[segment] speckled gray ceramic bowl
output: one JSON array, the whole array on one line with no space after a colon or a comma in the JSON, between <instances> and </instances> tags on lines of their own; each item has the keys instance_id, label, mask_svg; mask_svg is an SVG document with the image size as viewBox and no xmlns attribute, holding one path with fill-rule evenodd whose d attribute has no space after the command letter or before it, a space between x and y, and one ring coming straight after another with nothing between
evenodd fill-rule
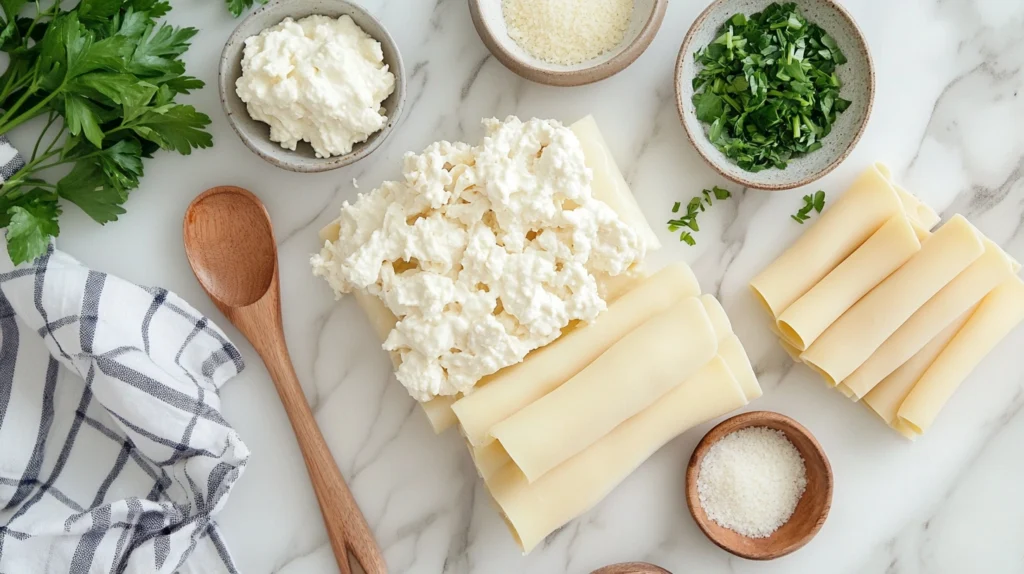
<instances>
[{"instance_id":1,"label":"speckled gray ceramic bowl","mask_svg":"<svg viewBox=\"0 0 1024 574\"><path fill-rule=\"evenodd\" d=\"M769 169L754 173L741 169L710 143L707 136L708 127L697 119L693 102L692 80L700 68L693 58L694 52L714 40L719 26L734 14L741 13L748 15L762 10L774 0L716 0L697 18L688 31L677 59L675 84L678 112L689 139L704 160L726 178L747 187L766 190L786 190L806 185L826 175L841 163L852 150L863 133L872 107L875 89L873 64L865 38L850 15L841 5L831 0L793 0L806 19L819 25L834 38L849 61L837 69L842 84L841 96L852 101L851 106L838 117L830 134L821 141L823 148L804 156L790 160L785 170Z\"/></svg>"},{"instance_id":2,"label":"speckled gray ceramic bowl","mask_svg":"<svg viewBox=\"0 0 1024 574\"><path fill-rule=\"evenodd\" d=\"M243 20L229 38L222 53L219 75L219 87L222 104L231 125L245 145L266 161L284 169L299 172L323 172L351 164L367 156L380 146L399 121L406 93L403 62L395 42L379 21L357 4L343 0L273 0ZM363 142L355 145L350 153L329 158L317 158L309 143L300 142L295 151L287 150L269 139L269 126L250 117L245 105L238 96L235 89L236 80L241 76L241 62L245 40L289 17L297 20L311 15L323 15L336 18L346 14L368 34L381 43L384 61L396 78L395 90L382 104L388 119L386 125Z\"/></svg>"}]
</instances>

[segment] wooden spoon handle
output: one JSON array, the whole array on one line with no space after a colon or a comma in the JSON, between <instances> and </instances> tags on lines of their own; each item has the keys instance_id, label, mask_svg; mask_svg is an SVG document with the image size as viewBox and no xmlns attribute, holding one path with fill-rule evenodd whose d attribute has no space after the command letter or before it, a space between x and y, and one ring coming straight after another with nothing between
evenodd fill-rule
<instances>
[{"instance_id":1,"label":"wooden spoon handle","mask_svg":"<svg viewBox=\"0 0 1024 574\"><path fill-rule=\"evenodd\" d=\"M283 341L279 344L261 350L261 354L275 384L296 436L316 494L326 528L341 574L351 574L348 555L350 551L366 574L387 574L386 563L367 523L344 480L320 431L298 381Z\"/></svg>"}]
</instances>

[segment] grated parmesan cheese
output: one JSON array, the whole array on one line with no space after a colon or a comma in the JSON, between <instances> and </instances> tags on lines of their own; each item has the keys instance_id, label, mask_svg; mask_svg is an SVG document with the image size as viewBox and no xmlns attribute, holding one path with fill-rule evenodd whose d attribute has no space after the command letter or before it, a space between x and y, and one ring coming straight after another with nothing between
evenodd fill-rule
<instances>
[{"instance_id":1,"label":"grated parmesan cheese","mask_svg":"<svg viewBox=\"0 0 1024 574\"><path fill-rule=\"evenodd\" d=\"M628 27L634 4L634 0L502 0L503 16L507 26L509 36L522 48L531 55L552 64L572 65L597 57L618 45L622 40Z\"/></svg>"},{"instance_id":2,"label":"grated parmesan cheese","mask_svg":"<svg viewBox=\"0 0 1024 574\"><path fill-rule=\"evenodd\" d=\"M698 496L702 507L710 519L725 528L751 538L766 538L788 521L794 512L807 484L804 461L795 447L781 431L762 427L750 427L732 432L715 443L704 456L698 474Z\"/></svg>"}]
</instances>

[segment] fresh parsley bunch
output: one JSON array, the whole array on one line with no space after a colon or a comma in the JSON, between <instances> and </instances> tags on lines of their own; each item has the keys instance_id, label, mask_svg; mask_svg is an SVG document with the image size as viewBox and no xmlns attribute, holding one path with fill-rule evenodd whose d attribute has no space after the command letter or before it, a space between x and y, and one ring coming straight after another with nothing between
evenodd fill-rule
<instances>
[{"instance_id":1,"label":"fresh parsley bunch","mask_svg":"<svg viewBox=\"0 0 1024 574\"><path fill-rule=\"evenodd\" d=\"M749 17L737 13L724 23L714 41L694 54L695 59L702 67L692 82L697 120L710 124L708 135L710 142L742 169L755 172L772 167L785 170L789 159L820 149L822 139L829 134L838 115L846 110L852 102L839 96L841 83L835 69L848 61L833 39L819 26L806 20L792 3L774 3Z\"/></svg>"},{"instance_id":2,"label":"fresh parsley bunch","mask_svg":"<svg viewBox=\"0 0 1024 574\"><path fill-rule=\"evenodd\" d=\"M9 65L0 78L0 134L4 134L37 117L47 119L25 167L0 186L0 227L7 227L8 252L15 263L32 260L44 252L50 238L59 234L60 198L75 204L102 225L126 212L122 206L143 175L143 160L161 148L183 154L212 145L212 136L205 130L211 119L191 106L174 102L177 96L202 87L204 82L187 75L181 59L197 29L177 28L157 21L171 9L167 0L83 0L68 10L58 3L43 9L37 1L29 11L26 0L0 0L4 16L0 21L0 49L9 55ZM70 172L55 181L42 175L56 166L70 166Z\"/></svg>"}]
</instances>

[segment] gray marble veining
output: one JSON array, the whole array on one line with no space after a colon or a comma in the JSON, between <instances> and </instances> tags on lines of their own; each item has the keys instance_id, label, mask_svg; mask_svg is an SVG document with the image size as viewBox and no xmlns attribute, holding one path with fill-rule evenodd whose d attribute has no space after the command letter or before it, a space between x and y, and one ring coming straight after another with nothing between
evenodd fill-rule
<instances>
[{"instance_id":1,"label":"gray marble veining","mask_svg":"<svg viewBox=\"0 0 1024 574\"><path fill-rule=\"evenodd\" d=\"M871 414L821 385L807 369L792 364L773 339L746 286L756 272L785 248L803 229L788 217L800 206L802 194L821 188L836 195L873 160L887 161L899 181L948 216L960 211L1020 260L1024 255L1024 2L1013 0L849 0L845 3L867 35L876 65L878 92L869 128L854 152L839 169L808 189L769 194L730 187L736 197L703 215L696 248L679 243L662 226L671 204L721 182L688 145L674 108L671 70L685 31L705 2L671 2L665 23L649 50L631 68L601 83L576 89L533 85L506 71L479 43L463 0L366 0L365 5L386 24L405 56L409 92L404 119L380 150L361 163L327 174L303 175L284 172L265 164L241 145L221 115L215 88L217 54L234 25L220 2L187 1L177 4L171 20L203 28L188 55L190 71L209 83L191 101L214 117L215 148L184 158L165 154L149 163L143 185L129 200L127 216L101 230L72 208L62 221L61 247L88 264L138 282L165 285L217 317L187 268L181 245L181 215L193 195L216 184L245 186L265 200L274 221L280 248L285 328L297 370L324 434L382 546L393 572L467 574L587 572L606 563L651 560L675 572L833 572L915 574L1024 571L1024 492L1019 485L1024 466L1019 444L1024 440L1024 328L1015 332L978 368L924 438L911 445L876 421ZM352 300L334 301L326 285L310 276L306 257L318 248L316 230L333 218L342 201L354 197L353 177L364 192L399 172L402 154L439 139L478 139L480 118L513 114L571 120L592 112L642 206L666 245L653 263L684 260L692 264L705 290L719 294L767 392L751 408L782 411L812 429L830 455L837 480L832 514L814 542L792 556L762 565L731 557L706 541L687 514L681 492L684 463L707 425L692 430L664 447L595 509L562 529L526 558L520 556L487 498L456 434L436 436L390 372L390 363ZM301 459L273 387L252 349L241 343L249 369L223 392L225 412L254 452L220 519L226 539L244 573L323 573L336 571Z\"/></svg>"}]
</instances>

